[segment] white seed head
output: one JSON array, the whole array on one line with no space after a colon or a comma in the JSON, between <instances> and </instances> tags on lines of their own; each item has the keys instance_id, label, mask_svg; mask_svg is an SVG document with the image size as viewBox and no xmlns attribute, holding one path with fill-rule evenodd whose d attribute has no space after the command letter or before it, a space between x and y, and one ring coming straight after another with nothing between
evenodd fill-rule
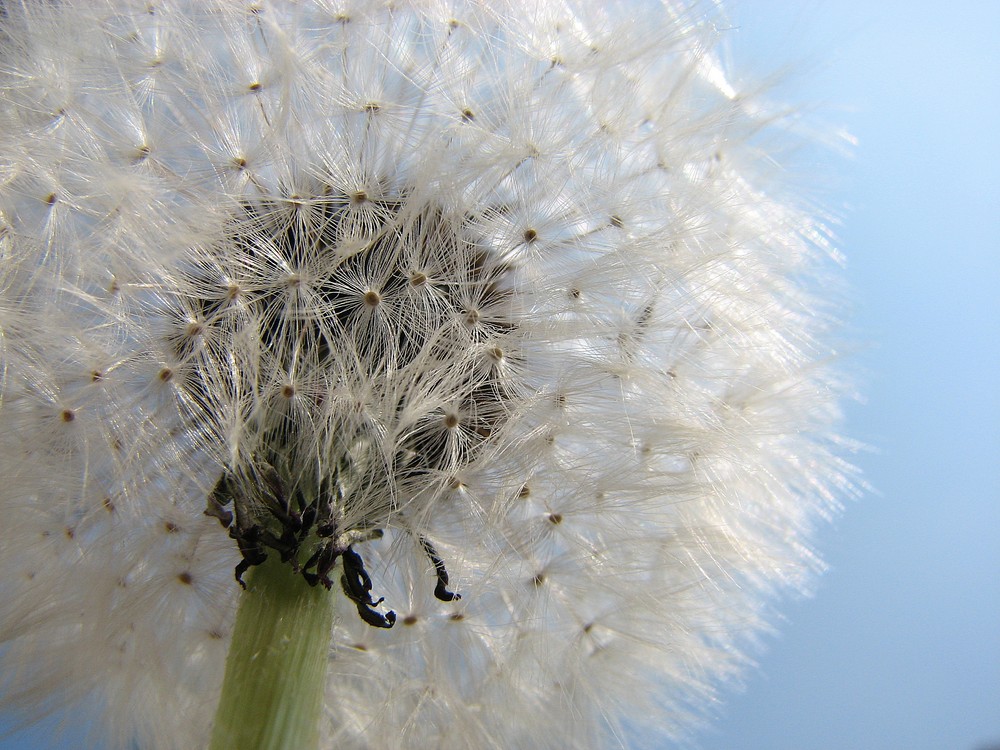
<instances>
[{"instance_id":1,"label":"white seed head","mask_svg":"<svg viewBox=\"0 0 1000 750\"><path fill-rule=\"evenodd\" d=\"M98 707L112 747L176 750L206 745L240 591L233 569L254 555L231 538L257 528L279 537L305 518L327 538L358 546L377 593L400 617L394 628L371 628L342 595L329 667L323 747L596 748L622 743L623 730L648 724L657 738L681 734L766 621L768 599L779 589L802 586L819 564L808 548L811 527L850 489L850 468L836 456L839 381L828 367L830 310L818 296L828 233L778 182L758 135L777 125L764 106L727 83L713 52L718 33L700 3L393 0L386 2L26 1L6 4L0 20L0 562L0 684L10 705ZM435 596L435 568L441 562L462 599Z\"/></svg>"}]
</instances>

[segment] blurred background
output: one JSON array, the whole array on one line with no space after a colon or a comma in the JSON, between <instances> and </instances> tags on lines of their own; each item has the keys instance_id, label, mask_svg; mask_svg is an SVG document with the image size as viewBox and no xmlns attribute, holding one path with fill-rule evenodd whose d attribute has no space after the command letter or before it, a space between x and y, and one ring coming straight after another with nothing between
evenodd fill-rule
<instances>
[{"instance_id":1,"label":"blurred background","mask_svg":"<svg viewBox=\"0 0 1000 750\"><path fill-rule=\"evenodd\" d=\"M735 28L730 45L736 70L752 65L760 74L792 63L776 93L791 102L812 101L821 119L850 131L858 144L821 201L843 218L838 232L852 290L851 334L862 348L847 361L857 363L864 403L849 408L847 433L876 449L856 457L874 491L848 507L838 522L822 531L817 546L830 566L811 599L784 603L785 620L747 678L743 694L724 694L715 725L695 738L702 750L1000 750L1000 101L1000 1L957 1L741 0L729 10Z\"/></svg>"},{"instance_id":2,"label":"blurred background","mask_svg":"<svg viewBox=\"0 0 1000 750\"><path fill-rule=\"evenodd\" d=\"M859 142L849 157L817 153L821 203L842 219L838 232L851 288L849 338L859 346L846 356L857 375L864 401L849 406L846 433L873 448L855 458L874 489L821 532L817 544L830 566L811 599L787 599L780 608L785 617L741 686L724 689L712 712L714 723L693 737L691 746L705 750L1000 750L1000 221L1000 2L906 0L730 0L730 53L734 69L761 77L782 72L771 99L812 104L807 119L850 132ZM63 716L48 724L0 738L0 750L78 747L79 722L53 746L50 732Z\"/></svg>"}]
</instances>

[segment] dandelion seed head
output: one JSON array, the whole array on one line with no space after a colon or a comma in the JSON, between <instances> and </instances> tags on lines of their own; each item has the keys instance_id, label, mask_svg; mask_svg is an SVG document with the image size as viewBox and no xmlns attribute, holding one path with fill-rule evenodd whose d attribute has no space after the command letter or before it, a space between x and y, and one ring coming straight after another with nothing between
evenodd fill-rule
<instances>
[{"instance_id":1,"label":"dandelion seed head","mask_svg":"<svg viewBox=\"0 0 1000 750\"><path fill-rule=\"evenodd\" d=\"M0 635L4 701L22 707L88 706L100 716L110 747L189 748L207 741L240 591L233 572L269 553L325 586L361 558L377 597L368 619L399 613L395 627L371 627L348 590L330 595L337 611L321 733L330 746L592 748L625 743L626 731L648 724L657 737L682 735L767 622L775 593L805 586L821 564L809 549L811 530L852 487L836 428L842 383L829 363L835 311L821 296L829 231L782 183L756 136L781 124L761 101L732 87L714 51L719 36L708 8L696 3L349 2L81 2L9 4L0 24L0 385L0 566Z\"/></svg>"}]
</instances>

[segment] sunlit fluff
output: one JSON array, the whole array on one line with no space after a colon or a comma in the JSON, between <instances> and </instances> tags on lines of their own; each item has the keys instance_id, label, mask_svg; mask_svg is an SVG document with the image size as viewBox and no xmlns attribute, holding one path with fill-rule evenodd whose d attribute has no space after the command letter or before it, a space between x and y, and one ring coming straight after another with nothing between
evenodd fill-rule
<instances>
[{"instance_id":1,"label":"sunlit fluff","mask_svg":"<svg viewBox=\"0 0 1000 750\"><path fill-rule=\"evenodd\" d=\"M815 296L826 231L774 182L774 155L759 150L774 123L724 75L712 52L717 35L701 4L578 2L81 2L10 2L0 24L0 344L0 519L0 680L9 703L34 710L94 705L113 747L190 748L206 744L240 591L233 570L245 556L205 505L223 475L251 513L267 514L275 476L285 492L333 497L329 516L363 556L378 595L399 617L393 629L369 627L342 594L330 660L323 747L580 748L613 746L645 723L657 739L682 731L764 622L765 602L777 589L801 586L817 563L806 546L812 524L848 485L833 447L838 387L827 368L829 310ZM432 542L462 599L439 601L423 539Z\"/></svg>"}]
</instances>

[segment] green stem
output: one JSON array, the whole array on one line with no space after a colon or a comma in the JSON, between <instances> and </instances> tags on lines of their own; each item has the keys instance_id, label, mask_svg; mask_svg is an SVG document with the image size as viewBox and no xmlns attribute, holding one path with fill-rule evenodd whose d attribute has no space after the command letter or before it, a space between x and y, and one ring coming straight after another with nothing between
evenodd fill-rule
<instances>
[{"instance_id":1,"label":"green stem","mask_svg":"<svg viewBox=\"0 0 1000 750\"><path fill-rule=\"evenodd\" d=\"M323 705L329 646L332 634L333 612L331 597L322 586L312 587L272 555L265 563L256 567L247 575L248 588L242 595L227 661L222 693L216 714L210 750L313 750L319 743L319 718Z\"/></svg>"}]
</instances>

